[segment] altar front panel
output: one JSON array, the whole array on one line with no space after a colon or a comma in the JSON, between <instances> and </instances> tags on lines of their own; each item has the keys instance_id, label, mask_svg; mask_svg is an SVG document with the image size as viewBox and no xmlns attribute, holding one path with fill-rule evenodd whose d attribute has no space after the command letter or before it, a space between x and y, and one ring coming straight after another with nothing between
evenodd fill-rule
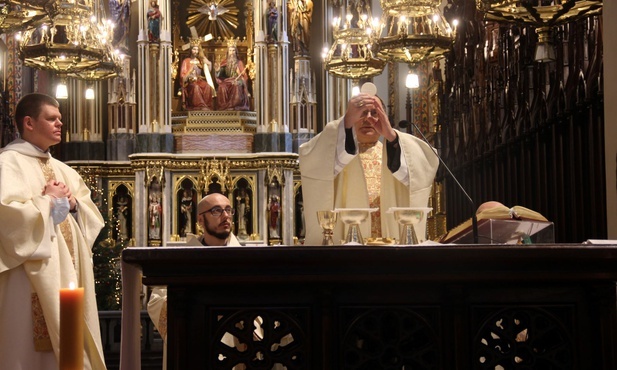
<instances>
[{"instance_id":1,"label":"altar front panel","mask_svg":"<svg viewBox=\"0 0 617 370\"><path fill-rule=\"evenodd\" d=\"M614 369L617 362L613 349L616 343L615 290L617 249L613 247L590 248L579 246L470 246L441 246L436 247L329 247L213 248L130 248L123 253L124 262L139 264L143 269L145 285L169 285L169 330L169 369L229 369L240 363L251 369L285 366L289 369L392 369L411 368L434 369L491 369L516 363L532 364L532 368L579 369Z\"/></svg>"}]
</instances>

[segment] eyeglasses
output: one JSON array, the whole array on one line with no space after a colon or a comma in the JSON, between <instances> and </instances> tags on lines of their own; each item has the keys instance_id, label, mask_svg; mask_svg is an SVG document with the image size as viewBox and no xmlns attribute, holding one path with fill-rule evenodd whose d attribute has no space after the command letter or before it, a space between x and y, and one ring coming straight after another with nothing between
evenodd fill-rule
<instances>
[{"instance_id":1,"label":"eyeglasses","mask_svg":"<svg viewBox=\"0 0 617 370\"><path fill-rule=\"evenodd\" d=\"M199 214L205 214L203 213L209 212L215 217L220 217L224 211L225 212L231 216L235 214L235 209L229 206L225 208L224 209L218 206L216 206L208 210L202 212Z\"/></svg>"}]
</instances>

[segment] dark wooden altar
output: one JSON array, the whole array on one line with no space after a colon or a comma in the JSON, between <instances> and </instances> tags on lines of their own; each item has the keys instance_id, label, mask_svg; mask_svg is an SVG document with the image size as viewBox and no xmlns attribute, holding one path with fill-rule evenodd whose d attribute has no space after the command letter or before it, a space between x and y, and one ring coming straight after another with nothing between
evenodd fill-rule
<instances>
[{"instance_id":1,"label":"dark wooden altar","mask_svg":"<svg viewBox=\"0 0 617 370\"><path fill-rule=\"evenodd\" d=\"M455 246L440 245L416 247L351 247L130 248L123 251L123 263L141 268L145 285L168 285L168 369L230 369L241 363L249 369L273 369L279 363L289 369L494 369L499 365L506 369L617 369L617 317L616 313L617 245Z\"/></svg>"}]
</instances>

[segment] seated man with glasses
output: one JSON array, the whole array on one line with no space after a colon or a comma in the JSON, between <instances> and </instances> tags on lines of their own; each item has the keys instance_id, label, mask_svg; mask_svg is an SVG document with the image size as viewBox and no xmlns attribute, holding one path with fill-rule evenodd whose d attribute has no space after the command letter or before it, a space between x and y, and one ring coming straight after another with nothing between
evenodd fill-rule
<instances>
[{"instance_id":1,"label":"seated man with glasses","mask_svg":"<svg viewBox=\"0 0 617 370\"><path fill-rule=\"evenodd\" d=\"M213 193L204 197L198 204L198 220L199 229L202 233L201 235L187 234L187 239L186 246L241 246L235 235L231 232L232 226L232 222L235 209L231 207L230 201L226 196L217 193ZM165 343L164 348L163 368L165 368L166 360L167 316L167 291L166 287L154 287L148 303L147 310L150 317Z\"/></svg>"},{"instance_id":2,"label":"seated man with glasses","mask_svg":"<svg viewBox=\"0 0 617 370\"><path fill-rule=\"evenodd\" d=\"M187 234L187 246L241 246L235 235L231 232L235 209L231 207L230 201L226 196L216 193L212 193L203 198L198 205L198 220L199 229L202 230L202 235L198 236L191 234Z\"/></svg>"}]
</instances>

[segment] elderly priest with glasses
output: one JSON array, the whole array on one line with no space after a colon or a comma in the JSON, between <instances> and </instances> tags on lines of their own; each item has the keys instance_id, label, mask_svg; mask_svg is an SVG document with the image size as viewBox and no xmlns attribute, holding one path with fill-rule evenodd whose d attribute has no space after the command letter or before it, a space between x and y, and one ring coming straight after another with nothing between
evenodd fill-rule
<instances>
[{"instance_id":1,"label":"elderly priest with glasses","mask_svg":"<svg viewBox=\"0 0 617 370\"><path fill-rule=\"evenodd\" d=\"M239 242L235 236L231 231L233 216L236 210L231 207L230 200L224 195L217 193L212 193L204 197L198 204L198 224L203 231L202 235L187 234L187 239L186 246L240 246ZM167 318L167 289L162 287L155 287L152 292L147 308L148 313L158 331L165 342L164 357L164 366L166 362Z\"/></svg>"},{"instance_id":2,"label":"elderly priest with glasses","mask_svg":"<svg viewBox=\"0 0 617 370\"><path fill-rule=\"evenodd\" d=\"M399 236L399 227L392 214L385 213L390 207L426 207L428 202L439 161L432 147L417 137L396 130L391 126L382 101L376 94L377 89L373 83L364 83L360 94L350 98L345 116L327 124L322 132L299 148L299 161L304 201L304 210L307 230L305 244L317 246L322 239L322 232L316 217L317 211L339 208L378 208L371 215L371 221L361 224L362 234L375 238L382 237L393 238ZM334 241L343 239L342 222L334 229ZM426 230L426 220L416 225L416 230ZM425 241L425 232L418 233L419 241Z\"/></svg>"}]
</instances>

